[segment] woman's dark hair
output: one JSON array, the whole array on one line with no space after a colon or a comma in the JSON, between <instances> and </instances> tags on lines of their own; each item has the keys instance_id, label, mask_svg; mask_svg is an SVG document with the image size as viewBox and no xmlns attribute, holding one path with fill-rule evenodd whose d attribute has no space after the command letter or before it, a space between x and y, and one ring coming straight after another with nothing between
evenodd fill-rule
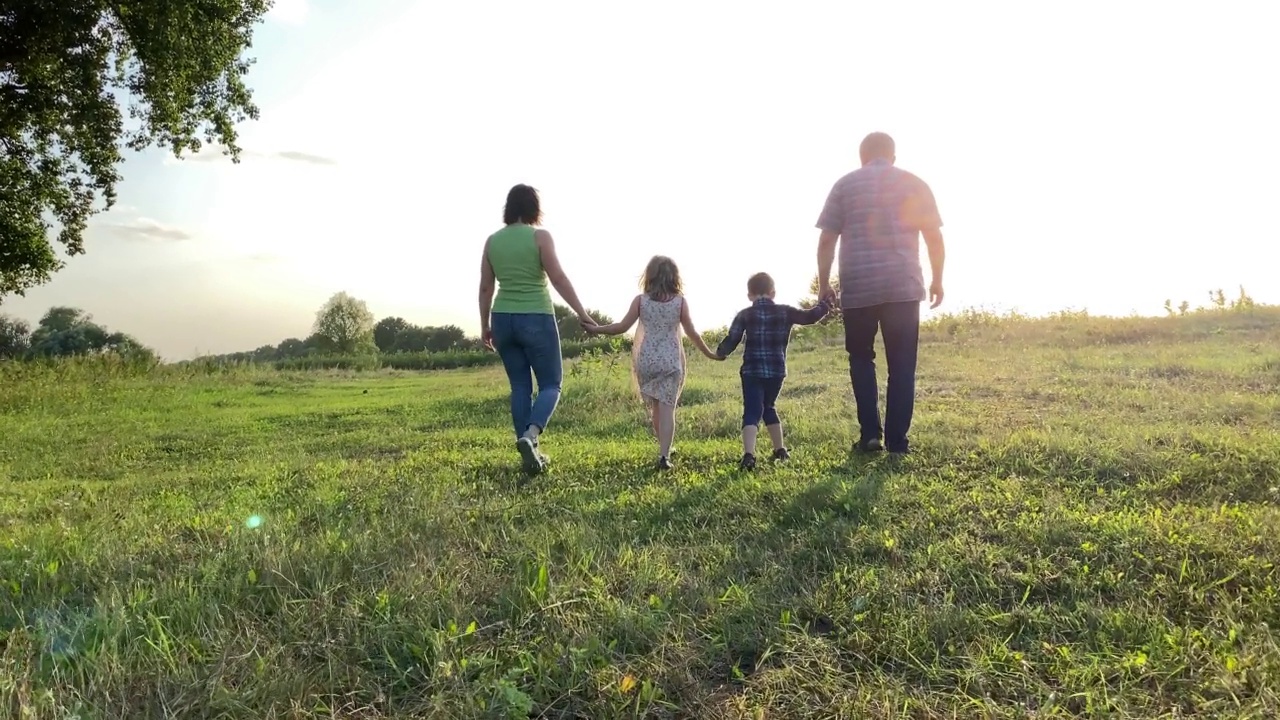
<instances>
[{"instance_id":1,"label":"woman's dark hair","mask_svg":"<svg viewBox=\"0 0 1280 720\"><path fill-rule=\"evenodd\" d=\"M504 209L503 218L504 224L509 225L519 222L531 225L539 224L542 215L538 193L536 189L528 185L518 184L509 191Z\"/></svg>"}]
</instances>

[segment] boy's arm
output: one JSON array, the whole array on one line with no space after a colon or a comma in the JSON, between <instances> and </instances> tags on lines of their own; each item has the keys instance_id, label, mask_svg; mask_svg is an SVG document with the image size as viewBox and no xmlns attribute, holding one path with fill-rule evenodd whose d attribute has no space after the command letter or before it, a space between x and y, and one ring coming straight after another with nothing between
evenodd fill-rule
<instances>
[{"instance_id":1,"label":"boy's arm","mask_svg":"<svg viewBox=\"0 0 1280 720\"><path fill-rule=\"evenodd\" d=\"M726 357L734 351L741 341L745 332L745 322L743 313L739 313L734 319L732 323L727 336L717 347L716 354L721 357Z\"/></svg>"},{"instance_id":2,"label":"boy's arm","mask_svg":"<svg viewBox=\"0 0 1280 720\"><path fill-rule=\"evenodd\" d=\"M801 310L788 305L788 320L793 325L811 325L817 323L829 314L831 310L830 304L825 299L819 301L815 306L807 310Z\"/></svg>"}]
</instances>

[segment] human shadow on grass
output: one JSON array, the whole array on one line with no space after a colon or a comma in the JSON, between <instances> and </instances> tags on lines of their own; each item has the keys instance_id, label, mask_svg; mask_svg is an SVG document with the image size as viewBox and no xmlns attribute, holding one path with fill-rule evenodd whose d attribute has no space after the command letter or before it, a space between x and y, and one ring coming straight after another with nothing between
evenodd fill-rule
<instances>
[{"instance_id":1,"label":"human shadow on grass","mask_svg":"<svg viewBox=\"0 0 1280 720\"><path fill-rule=\"evenodd\" d=\"M666 568L685 577L656 591L665 605L657 610L631 571L608 573L606 582L630 585L613 590L618 602L600 603L590 617L611 660L644 659L672 632L684 635L687 669L658 680L672 698L697 701L770 665L770 650L785 641L784 612L812 633L832 633L835 621L820 614L810 599L836 568L854 562L874 564L847 544L851 529L876 523L874 507L891 469L881 461L858 458L845 465L816 467L812 481L789 484L756 482L747 473L723 472L686 486L656 502L618 507L603 501L574 507L578 492L507 510L464 503L454 512L417 513L402 499L398 515L371 511L389 507L387 498L334 501L332 507L316 507L318 523L291 535L296 544L271 547L255 540L220 559L190 553L225 544L199 539L179 541L138 559L155 568L155 602L170 614L187 616L187 628L223 616L189 595L183 583L158 583L158 579L198 573L222 587L221 602L263 622L252 631L283 646L307 649L303 655L277 654L293 692L316 694L336 689L312 681L329 662L366 664L364 680L348 679L342 691L365 702L393 709L424 707L423 687L460 695L467 691L444 678L402 671L418 662L410 646L437 631L442 618L475 618L481 627L509 633L494 651L500 669L538 627L524 623L546 623L546 632L564 633L557 616L527 589L538 586L518 570L524 561L549 565L553 574L564 572L553 544L550 558L527 555L533 549L472 528L495 523L505 527L501 537L517 537L525 521L546 527L550 504L562 505L591 537L571 548L574 553L594 546L608 565L612 549L647 547L690 557ZM399 591L385 592L392 561L466 533L473 538L440 553L469 550L511 571L420 587L414 573L401 573ZM566 694L554 684L576 676L569 672L541 684L526 687L544 715L601 708L587 697ZM152 670L146 690L133 700L135 709L196 700L170 689L182 676L176 671ZM339 526L351 549L334 556L330 545L310 543ZM183 671L221 683L222 664L209 659ZM109 584L124 588L139 582L134 570L110 561L117 574ZM235 660L226 672L248 683L253 677L250 661ZM243 636L229 630L218 637L224 658ZM348 634L342 646L327 645L334 630ZM0 556L4 568L18 567L26 558ZM697 628L681 630L675 614L691 619ZM435 589L408 603L402 599L422 588ZM64 637L44 631L37 642ZM380 592L395 607L379 608ZM624 606L626 611L611 617L607 608ZM517 610L504 606L504 598L519 601ZM683 686L682 676L696 680L698 687ZM246 568L254 569L257 577L246 579ZM307 623L296 607L307 607Z\"/></svg>"},{"instance_id":2,"label":"human shadow on grass","mask_svg":"<svg viewBox=\"0 0 1280 720\"><path fill-rule=\"evenodd\" d=\"M756 484L746 473L723 473L675 492L667 503L606 507L583 519L607 545L668 553L673 549L682 560L683 588L672 601L710 625L704 632L715 640L708 652L700 656L711 663L699 671L707 682L738 682L758 670L780 639L781 617L813 634L829 634L835 631L835 621L814 602L815 594L837 569L852 564L867 568L887 561L856 546L849 539L857 530L878 524L874 510L885 484L899 469L886 459L860 456L840 465L826 467L807 485L790 494L785 486ZM735 605L730 597L751 598Z\"/></svg>"}]
</instances>

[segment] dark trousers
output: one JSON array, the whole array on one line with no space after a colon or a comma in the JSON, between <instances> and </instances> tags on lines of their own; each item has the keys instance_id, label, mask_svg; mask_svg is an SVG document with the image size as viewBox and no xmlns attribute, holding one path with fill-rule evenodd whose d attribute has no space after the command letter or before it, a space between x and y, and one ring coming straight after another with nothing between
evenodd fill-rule
<instances>
[{"instance_id":1,"label":"dark trousers","mask_svg":"<svg viewBox=\"0 0 1280 720\"><path fill-rule=\"evenodd\" d=\"M784 378L756 378L758 377L741 376L743 395L743 427L758 426L763 418L765 427L780 424L780 419L776 411L775 405L783 384Z\"/></svg>"},{"instance_id":2,"label":"dark trousers","mask_svg":"<svg viewBox=\"0 0 1280 720\"><path fill-rule=\"evenodd\" d=\"M920 302L900 302L843 310L843 320L851 377L862 441L874 439L883 440L885 448L891 452L907 452L909 448L907 436L913 416L920 318ZM885 422L883 427L880 419L874 345L877 331L882 332L888 373Z\"/></svg>"}]
</instances>

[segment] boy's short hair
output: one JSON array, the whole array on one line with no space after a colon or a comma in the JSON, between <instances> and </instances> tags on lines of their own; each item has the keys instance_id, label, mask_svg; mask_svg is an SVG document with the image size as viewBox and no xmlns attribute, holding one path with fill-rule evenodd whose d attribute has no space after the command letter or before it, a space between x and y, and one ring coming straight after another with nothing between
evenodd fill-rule
<instances>
[{"instance_id":1,"label":"boy's short hair","mask_svg":"<svg viewBox=\"0 0 1280 720\"><path fill-rule=\"evenodd\" d=\"M762 297L774 292L775 288L774 280L766 273L762 272L754 275L748 280L748 294Z\"/></svg>"}]
</instances>

